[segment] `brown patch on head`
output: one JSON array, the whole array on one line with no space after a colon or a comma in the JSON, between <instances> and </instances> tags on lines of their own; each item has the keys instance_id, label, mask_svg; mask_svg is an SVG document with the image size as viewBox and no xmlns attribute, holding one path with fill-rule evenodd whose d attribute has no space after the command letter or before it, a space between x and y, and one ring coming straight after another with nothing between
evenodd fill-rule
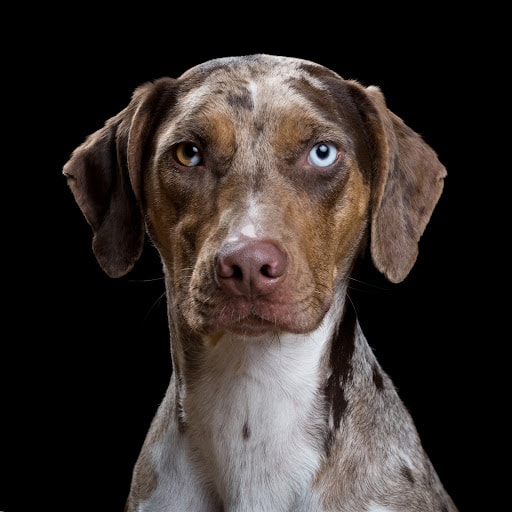
<instances>
[{"instance_id":1,"label":"brown patch on head","mask_svg":"<svg viewBox=\"0 0 512 512\"><path fill-rule=\"evenodd\" d=\"M245 90L234 92L227 91L226 95L227 103L235 110L245 110L252 111L254 108L254 103L250 95L249 91Z\"/></svg>"},{"instance_id":2,"label":"brown patch on head","mask_svg":"<svg viewBox=\"0 0 512 512\"><path fill-rule=\"evenodd\" d=\"M208 115L208 122L205 123L206 130L205 139L208 143L209 148L215 149L220 148L217 158L222 157L224 158L223 165L226 165L230 158L232 158L235 152L236 144L236 138L231 118L226 112L217 112L213 115Z\"/></svg>"}]
</instances>

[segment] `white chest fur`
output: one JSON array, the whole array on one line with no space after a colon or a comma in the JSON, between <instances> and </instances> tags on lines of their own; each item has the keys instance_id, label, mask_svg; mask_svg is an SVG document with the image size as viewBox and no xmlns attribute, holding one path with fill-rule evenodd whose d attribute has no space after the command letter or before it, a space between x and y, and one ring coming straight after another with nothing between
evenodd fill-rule
<instances>
[{"instance_id":1,"label":"white chest fur","mask_svg":"<svg viewBox=\"0 0 512 512\"><path fill-rule=\"evenodd\" d=\"M320 361L333 327L326 318L326 322L310 335L295 335L285 334L273 338L243 339L226 336L213 347L206 349L200 371L201 378L189 387L185 407L193 445L200 454L202 471L222 497L226 510L308 510L313 496L308 496L312 477L320 462L319 435L324 413L319 409ZM300 502L302 508L294 508Z\"/></svg>"}]
</instances>

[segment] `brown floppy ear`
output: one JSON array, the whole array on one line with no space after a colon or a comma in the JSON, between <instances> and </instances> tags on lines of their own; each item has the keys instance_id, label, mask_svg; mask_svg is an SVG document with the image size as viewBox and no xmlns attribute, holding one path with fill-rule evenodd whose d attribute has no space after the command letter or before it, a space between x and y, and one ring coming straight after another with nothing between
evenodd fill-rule
<instances>
[{"instance_id":1,"label":"brown floppy ear","mask_svg":"<svg viewBox=\"0 0 512 512\"><path fill-rule=\"evenodd\" d=\"M109 119L102 128L87 137L84 143L75 149L63 169L63 173L78 205L93 231L93 251L102 269L111 277L121 277L130 271L141 255L145 233L141 199L143 151L154 120L153 114L162 92L173 79L162 79L152 83L147 83L136 89L128 106L115 116Z\"/></svg>"},{"instance_id":2,"label":"brown floppy ear","mask_svg":"<svg viewBox=\"0 0 512 512\"><path fill-rule=\"evenodd\" d=\"M374 173L371 218L371 253L374 264L391 282L398 283L405 279L415 262L418 254L418 242L423 233L442 192L445 178L447 173L433 149L415 132L387 108L384 97L379 88L372 86L363 89L357 82L351 81L356 97L364 103L363 114L375 142L374 155Z\"/></svg>"}]
</instances>

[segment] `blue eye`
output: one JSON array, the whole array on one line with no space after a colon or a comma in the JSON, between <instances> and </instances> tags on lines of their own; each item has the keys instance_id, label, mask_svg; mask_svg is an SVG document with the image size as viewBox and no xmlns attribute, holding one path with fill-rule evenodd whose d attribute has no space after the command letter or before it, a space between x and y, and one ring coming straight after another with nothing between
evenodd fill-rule
<instances>
[{"instance_id":1,"label":"blue eye","mask_svg":"<svg viewBox=\"0 0 512 512\"><path fill-rule=\"evenodd\" d=\"M338 151L336 147L331 143L321 142L315 145L314 145L309 154L308 158L308 162L312 165L316 167L327 167L333 164L336 160L338 155Z\"/></svg>"},{"instance_id":2,"label":"blue eye","mask_svg":"<svg viewBox=\"0 0 512 512\"><path fill-rule=\"evenodd\" d=\"M200 149L194 143L190 142L180 142L175 146L174 151L174 156L177 162L183 166L192 167L198 166L202 162L202 157Z\"/></svg>"}]
</instances>

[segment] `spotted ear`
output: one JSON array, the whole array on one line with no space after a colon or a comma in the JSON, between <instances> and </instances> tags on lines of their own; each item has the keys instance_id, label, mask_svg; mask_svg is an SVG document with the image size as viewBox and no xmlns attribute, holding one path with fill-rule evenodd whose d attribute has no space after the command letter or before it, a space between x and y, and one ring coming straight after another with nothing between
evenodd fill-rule
<instances>
[{"instance_id":1,"label":"spotted ear","mask_svg":"<svg viewBox=\"0 0 512 512\"><path fill-rule=\"evenodd\" d=\"M370 132L370 137L374 142L374 175L371 214L371 252L373 263L391 282L398 283L405 279L417 259L419 240L423 233L442 192L447 173L433 149L398 117L387 108L384 97L379 88L372 86L364 88L355 82L351 83L358 101L364 103L363 114Z\"/></svg>"},{"instance_id":2,"label":"spotted ear","mask_svg":"<svg viewBox=\"0 0 512 512\"><path fill-rule=\"evenodd\" d=\"M93 251L102 269L111 277L121 277L130 271L141 255L145 233L141 199L142 181L142 170L145 144L154 123L153 113L164 91L169 91L173 83L173 79L162 79L152 83L147 83L136 89L128 106L118 114L106 121L102 128L88 136L86 140L74 150L63 169L63 173L78 205L93 232Z\"/></svg>"}]
</instances>

